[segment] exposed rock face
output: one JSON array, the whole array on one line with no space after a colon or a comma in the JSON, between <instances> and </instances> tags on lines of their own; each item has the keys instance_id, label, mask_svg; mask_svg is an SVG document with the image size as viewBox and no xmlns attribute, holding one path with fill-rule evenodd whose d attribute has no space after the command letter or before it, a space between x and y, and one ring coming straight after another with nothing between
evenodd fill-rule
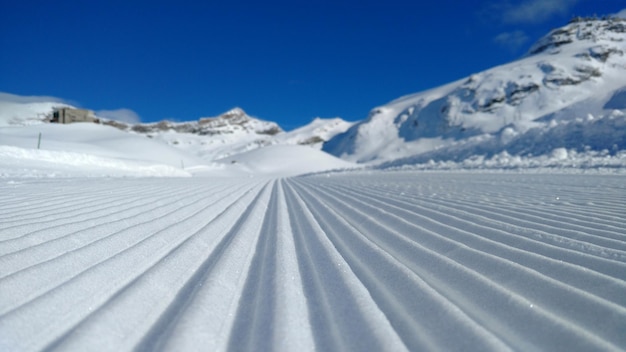
<instances>
[{"instance_id":1,"label":"exposed rock face","mask_svg":"<svg viewBox=\"0 0 626 352\"><path fill-rule=\"evenodd\" d=\"M626 33L626 20L619 18L606 18L601 20L592 18L579 18L575 18L566 26L552 31L534 44L529 51L528 55L534 55L539 53L548 52L551 54L558 54L561 46L573 43L579 41L597 42L602 41L614 41L618 42L623 41L623 34ZM606 58L599 58L606 62Z\"/></svg>"},{"instance_id":2,"label":"exposed rock face","mask_svg":"<svg viewBox=\"0 0 626 352\"><path fill-rule=\"evenodd\" d=\"M201 118L197 121L183 122L173 122L165 120L155 123L149 123L130 125L115 121L106 121L105 124L124 130L129 130L138 133L147 134L168 131L174 131L180 133L186 133L202 135L210 135L231 134L237 131L244 131L264 135L274 135L284 131L274 122L263 121L249 116L241 108L236 108L216 117Z\"/></svg>"}]
</instances>

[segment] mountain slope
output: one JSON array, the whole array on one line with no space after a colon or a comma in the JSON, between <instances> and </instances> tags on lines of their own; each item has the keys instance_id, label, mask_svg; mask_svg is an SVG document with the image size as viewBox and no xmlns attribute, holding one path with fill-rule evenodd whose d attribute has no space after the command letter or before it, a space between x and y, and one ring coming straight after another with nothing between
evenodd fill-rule
<instances>
[{"instance_id":1,"label":"mountain slope","mask_svg":"<svg viewBox=\"0 0 626 352\"><path fill-rule=\"evenodd\" d=\"M571 120L589 115L604 116L615 110L626 109L626 21L619 19L576 19L566 26L553 31L536 43L524 58L427 91L403 97L372 110L369 117L326 143L323 150L350 161L377 163L432 152L439 149L441 158L450 157L445 148L473 138L492 136L505 130L516 135L525 133L531 129L548 126L553 121Z\"/></svg>"},{"instance_id":2,"label":"mountain slope","mask_svg":"<svg viewBox=\"0 0 626 352\"><path fill-rule=\"evenodd\" d=\"M157 123L131 124L100 118L102 125L87 123L63 125L45 123L46 118L57 106L70 106L53 98L23 97L0 92L0 175L9 176L131 176L190 175L227 175L253 174L292 175L355 166L319 151L323 142L349 128L352 124L339 119L315 119L310 124L290 132L285 132L275 123L253 118L237 107L215 118L202 118L197 121L183 122L162 121ZM286 145L286 148L272 148L254 153L263 147ZM40 133L42 137L41 150L36 149ZM219 163L212 162L219 159L224 159Z\"/></svg>"},{"instance_id":3,"label":"mountain slope","mask_svg":"<svg viewBox=\"0 0 626 352\"><path fill-rule=\"evenodd\" d=\"M134 132L145 134L149 137L188 151L210 161L222 159L271 145L306 145L320 150L323 142L348 129L352 124L339 118L329 119L316 118L309 124L295 130L286 132L276 123L265 121L249 116L241 108L236 108L221 115L211 118L202 118L197 121L175 123L166 121L149 124L139 124L130 126L118 125L118 127Z\"/></svg>"},{"instance_id":4,"label":"mountain slope","mask_svg":"<svg viewBox=\"0 0 626 352\"><path fill-rule=\"evenodd\" d=\"M196 155L206 160L214 160L272 144L272 136L284 131L276 123L262 120L249 116L242 109L236 108L216 117L208 118L201 118L197 121L179 122L162 121L157 123L148 123L125 126L121 126L126 130L144 135Z\"/></svg>"}]
</instances>

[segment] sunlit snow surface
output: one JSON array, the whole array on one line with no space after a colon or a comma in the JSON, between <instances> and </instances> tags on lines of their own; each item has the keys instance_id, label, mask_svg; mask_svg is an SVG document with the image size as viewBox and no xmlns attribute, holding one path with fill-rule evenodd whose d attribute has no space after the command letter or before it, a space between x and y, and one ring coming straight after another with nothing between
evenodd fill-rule
<instances>
[{"instance_id":1,"label":"sunlit snow surface","mask_svg":"<svg viewBox=\"0 0 626 352\"><path fill-rule=\"evenodd\" d=\"M343 173L291 178L0 178L0 351L71 350L168 350L172 351L213 350L471 350L618 350L626 345L626 181L624 175L588 174L560 174L389 171Z\"/></svg>"},{"instance_id":2,"label":"sunlit snow surface","mask_svg":"<svg viewBox=\"0 0 626 352\"><path fill-rule=\"evenodd\" d=\"M292 351L390 351L623 350L626 345L626 132L623 24L593 23L584 27L594 35L442 87L398 99L373 111L371 117L338 136L353 124L337 119L316 121L292 132L257 133L266 122L246 118L253 125L225 124L221 130L195 134L168 129L139 134L96 124L51 125L41 121L58 103L22 99L0 102L0 351L70 350L151 351L275 350ZM377 170L361 168L320 151L322 141L332 139L325 149L352 161L371 162ZM566 32L577 38L582 34L572 24ZM225 115L243 117L243 111L234 110ZM224 122L204 119L204 124Z\"/></svg>"}]
</instances>

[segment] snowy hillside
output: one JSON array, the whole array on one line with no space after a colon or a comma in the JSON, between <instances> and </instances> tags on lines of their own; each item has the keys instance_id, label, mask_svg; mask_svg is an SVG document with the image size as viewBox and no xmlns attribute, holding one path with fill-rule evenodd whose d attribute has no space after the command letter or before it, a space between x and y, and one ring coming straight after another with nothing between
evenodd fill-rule
<instances>
[{"instance_id":1,"label":"snowy hillside","mask_svg":"<svg viewBox=\"0 0 626 352\"><path fill-rule=\"evenodd\" d=\"M621 110L626 110L626 21L619 19L587 20L577 19L564 27L553 31L536 43L526 56L517 61L475 74L447 85L401 98L372 110L369 117L326 143L323 150L347 160L365 163L376 163L407 158L394 164L419 162L458 159L460 151L464 156L496 154L508 150L521 155L549 152L546 148L605 149L605 145L616 146L612 153L626 148L623 137L626 130L611 131L599 146L593 142L606 130L585 131L598 136L572 144L574 136L560 136L566 139L535 140L540 146L536 149L507 145L512 139L521 140L532 137L521 137L526 133L551 135L545 128L550 129L560 124L591 116L595 119L624 119ZM603 127L604 123L586 124L587 128ZM469 144L471 148L470 152L462 149ZM624 126L620 121L614 127Z\"/></svg>"},{"instance_id":2,"label":"snowy hillside","mask_svg":"<svg viewBox=\"0 0 626 352\"><path fill-rule=\"evenodd\" d=\"M277 140L279 144L300 145L310 146L318 149L322 148L323 143L333 138L334 136L344 132L354 124L354 123L346 121L340 118L325 119L319 118L315 118L311 123L291 131L279 134L275 136L275 140Z\"/></svg>"},{"instance_id":3,"label":"snowy hillside","mask_svg":"<svg viewBox=\"0 0 626 352\"><path fill-rule=\"evenodd\" d=\"M220 163L224 163L245 173L253 175L265 175L279 177L285 177L331 170L341 170L357 168L357 165L340 159L316 149L298 145L273 145L238 154L218 161Z\"/></svg>"},{"instance_id":4,"label":"snowy hillside","mask_svg":"<svg viewBox=\"0 0 626 352\"><path fill-rule=\"evenodd\" d=\"M272 136L282 132L282 130L276 123L260 120L249 116L242 109L236 108L221 115L211 118L202 118L197 121L185 122L175 122L163 121L156 123L131 125L123 127L129 131L144 135L195 155L209 161L218 159L264 146L272 144Z\"/></svg>"},{"instance_id":5,"label":"snowy hillside","mask_svg":"<svg viewBox=\"0 0 626 352\"><path fill-rule=\"evenodd\" d=\"M176 149L152 140L123 132L113 128L89 123L79 123L68 125L44 124L29 126L17 126L0 128L0 175L7 176L175 176L190 176L183 168L203 165L208 166L205 161Z\"/></svg>"},{"instance_id":6,"label":"snowy hillside","mask_svg":"<svg viewBox=\"0 0 626 352\"><path fill-rule=\"evenodd\" d=\"M335 169L348 169L356 166L314 148L296 145L276 145L245 152L217 162L210 162L202 159L194 154L146 137L121 131L112 127L88 123L78 123L68 125L44 124L25 126L0 127L0 177L24 177L131 176L210 176L227 177L249 175L283 177ZM39 143L39 132L42 137Z\"/></svg>"},{"instance_id":7,"label":"snowy hillside","mask_svg":"<svg viewBox=\"0 0 626 352\"><path fill-rule=\"evenodd\" d=\"M63 103L52 97L24 97L7 93L0 92L0 127L7 126L20 126L37 124L41 124L52 111L56 107L70 107L70 105Z\"/></svg>"},{"instance_id":8,"label":"snowy hillside","mask_svg":"<svg viewBox=\"0 0 626 352\"><path fill-rule=\"evenodd\" d=\"M163 122L133 125L100 117L102 124L79 124L63 125L49 124L44 121L55 107L70 106L53 98L41 97L24 97L0 92L0 175L7 176L187 176L191 174L221 176L229 176L253 173L279 175L293 175L355 166L320 151L321 144L333 136L346 130L352 124L339 119L316 119L310 124L290 132L284 132L276 123L256 119L237 108L213 118L202 118L197 121L185 122ZM308 148L273 148L255 153L255 159L248 158L247 152L273 145L306 145ZM41 150L37 150L39 132L42 134ZM212 161L232 157L217 164ZM267 165L259 165L259 160L263 160ZM233 160L237 160L237 165L231 165ZM273 156L273 151L281 151Z\"/></svg>"},{"instance_id":9,"label":"snowy hillside","mask_svg":"<svg viewBox=\"0 0 626 352\"><path fill-rule=\"evenodd\" d=\"M311 123L286 133L277 123L253 118L240 108L235 108L216 117L204 117L196 121L174 122L165 120L160 122L131 124L105 118L98 116L103 125L111 126L126 132L143 135L195 155L207 161L220 159L270 145L305 145L320 150L323 143L338 134L345 131L354 124L338 118L327 119L315 118ZM6 93L0 93L0 126L22 126L43 124L55 107L72 106L62 102L55 101L55 98L37 97L24 97Z\"/></svg>"},{"instance_id":10,"label":"snowy hillside","mask_svg":"<svg viewBox=\"0 0 626 352\"><path fill-rule=\"evenodd\" d=\"M236 108L217 117L211 118L202 118L198 121L181 123L161 122L153 124L140 124L129 126L128 130L145 134L151 138L162 141L177 148L185 150L209 161L221 159L271 145L305 145L321 150L322 143L347 130L352 124L339 118L331 119L314 119L310 124L289 132L285 132L276 123L264 121L247 115L242 109Z\"/></svg>"}]
</instances>

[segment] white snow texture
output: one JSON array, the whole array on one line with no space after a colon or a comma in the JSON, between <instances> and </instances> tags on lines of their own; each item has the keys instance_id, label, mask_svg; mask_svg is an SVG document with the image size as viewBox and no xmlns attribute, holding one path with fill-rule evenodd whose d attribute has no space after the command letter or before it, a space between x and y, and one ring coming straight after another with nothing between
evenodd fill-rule
<instances>
[{"instance_id":1,"label":"white snow texture","mask_svg":"<svg viewBox=\"0 0 626 352\"><path fill-rule=\"evenodd\" d=\"M0 351L273 351L539 351L623 351L626 343L626 21L610 20L576 21L540 40L523 59L432 90L404 97L373 110L366 120L354 124L338 119L315 119L308 125L287 133L274 123L253 118L240 109L197 121L130 124L101 117L101 123L51 124L43 121L54 107L71 105L51 97L22 97L0 92Z\"/></svg>"}]
</instances>

